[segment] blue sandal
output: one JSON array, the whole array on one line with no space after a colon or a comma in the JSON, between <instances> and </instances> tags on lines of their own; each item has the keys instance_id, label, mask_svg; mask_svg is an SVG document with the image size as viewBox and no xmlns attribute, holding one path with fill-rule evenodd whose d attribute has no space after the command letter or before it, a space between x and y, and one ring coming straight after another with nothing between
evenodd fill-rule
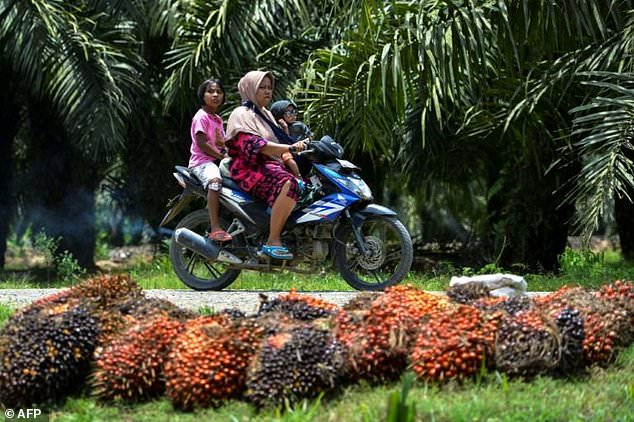
<instances>
[{"instance_id":1,"label":"blue sandal","mask_svg":"<svg viewBox=\"0 0 634 422\"><path fill-rule=\"evenodd\" d=\"M293 255L287 248L283 246L263 245L261 249L262 253L270 257L275 259L288 260L293 259Z\"/></svg>"}]
</instances>

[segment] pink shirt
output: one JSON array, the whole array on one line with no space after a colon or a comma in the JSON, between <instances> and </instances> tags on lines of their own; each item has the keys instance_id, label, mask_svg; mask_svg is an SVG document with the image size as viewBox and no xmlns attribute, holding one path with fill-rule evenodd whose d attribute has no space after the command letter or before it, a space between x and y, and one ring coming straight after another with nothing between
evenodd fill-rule
<instances>
[{"instance_id":1,"label":"pink shirt","mask_svg":"<svg viewBox=\"0 0 634 422\"><path fill-rule=\"evenodd\" d=\"M220 148L216 144L216 128L219 128L223 138L224 139L225 134L221 117L216 114L209 114L201 108L197 112L192 119L191 130L190 129L192 142L190 149L191 156L189 162L189 169L205 163L216 161L217 159L208 155L198 147L195 137L196 133L201 132L205 134L208 140L207 144L215 151L220 152Z\"/></svg>"}]
</instances>

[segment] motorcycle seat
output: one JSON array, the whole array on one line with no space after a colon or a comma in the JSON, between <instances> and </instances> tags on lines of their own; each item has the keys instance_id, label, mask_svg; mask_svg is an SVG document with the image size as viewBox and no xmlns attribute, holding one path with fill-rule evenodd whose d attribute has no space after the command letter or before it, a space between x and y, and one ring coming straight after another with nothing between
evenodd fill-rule
<instances>
[{"instance_id":1,"label":"motorcycle seat","mask_svg":"<svg viewBox=\"0 0 634 422\"><path fill-rule=\"evenodd\" d=\"M182 166L175 166L176 172L180 174L183 177L187 179L190 184L194 186L199 186L202 190L202 185L200 180L193 174L189 168ZM228 164L224 172L221 169L222 181L222 186L229 188L233 190L242 191L242 190L237 184L230 176L228 172ZM224 167L219 167L222 169Z\"/></svg>"},{"instance_id":2,"label":"motorcycle seat","mask_svg":"<svg viewBox=\"0 0 634 422\"><path fill-rule=\"evenodd\" d=\"M182 166L178 166L179 165L175 166L176 173L178 173L185 178L193 185L201 185L201 183L199 179L193 174L189 168Z\"/></svg>"},{"instance_id":3,"label":"motorcycle seat","mask_svg":"<svg viewBox=\"0 0 634 422\"><path fill-rule=\"evenodd\" d=\"M242 192L242 189L238 186L234 180L230 178L223 175L222 180L222 186L225 187Z\"/></svg>"}]
</instances>

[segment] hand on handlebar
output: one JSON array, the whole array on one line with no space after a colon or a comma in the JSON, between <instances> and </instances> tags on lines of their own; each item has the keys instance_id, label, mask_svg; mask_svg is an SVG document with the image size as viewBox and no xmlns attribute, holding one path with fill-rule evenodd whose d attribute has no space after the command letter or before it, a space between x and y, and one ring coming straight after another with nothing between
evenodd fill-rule
<instances>
[{"instance_id":1,"label":"hand on handlebar","mask_svg":"<svg viewBox=\"0 0 634 422\"><path fill-rule=\"evenodd\" d=\"M292 149L293 147L294 151L299 152L304 151L307 147L307 142L306 140L302 140L292 144Z\"/></svg>"}]
</instances>

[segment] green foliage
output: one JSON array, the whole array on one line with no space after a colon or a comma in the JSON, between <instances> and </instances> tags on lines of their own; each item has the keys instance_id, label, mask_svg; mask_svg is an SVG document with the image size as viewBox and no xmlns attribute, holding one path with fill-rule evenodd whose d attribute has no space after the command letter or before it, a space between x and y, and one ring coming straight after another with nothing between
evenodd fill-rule
<instances>
[{"instance_id":1,"label":"green foliage","mask_svg":"<svg viewBox=\"0 0 634 422\"><path fill-rule=\"evenodd\" d=\"M13 308L0 304L0 330L4 324L14 312L15 312Z\"/></svg>"},{"instance_id":2,"label":"green foliage","mask_svg":"<svg viewBox=\"0 0 634 422\"><path fill-rule=\"evenodd\" d=\"M61 237L54 237L48 236L44 230L40 230L35 237L34 242L34 248L44 256L45 261L47 268L54 267L57 275L61 280L64 286L70 284L86 274L86 270L80 266L78 262L68 250L64 250L60 255L58 252L59 245L61 241Z\"/></svg>"},{"instance_id":3,"label":"green foliage","mask_svg":"<svg viewBox=\"0 0 634 422\"><path fill-rule=\"evenodd\" d=\"M61 118L62 123L77 149L98 160L105 160L113 150L124 144L123 131L133 95L139 93L141 81L137 77L137 69L145 64L134 47L136 40L133 33L134 25L125 21L116 8L109 8L107 14L98 8L105 6L105 2L83 2L75 4L59 1L38 1L28 2L1 2L0 13L3 18L0 25L0 51L3 57L9 58L8 64L12 75L11 83L21 82L20 86L27 89L24 94L46 99L47 107L53 108ZM29 108L34 105L27 101Z\"/></svg>"},{"instance_id":4,"label":"green foliage","mask_svg":"<svg viewBox=\"0 0 634 422\"><path fill-rule=\"evenodd\" d=\"M466 276L470 276L487 274L500 273L506 272L505 270L497 265L497 263L489 263L476 270L476 269L469 267L463 267L461 270L461 275Z\"/></svg>"},{"instance_id":5,"label":"green foliage","mask_svg":"<svg viewBox=\"0 0 634 422\"><path fill-rule=\"evenodd\" d=\"M57 249L61 241L61 237L54 237L48 236L44 230L40 230L35 236L34 241L34 247L36 251L40 253L44 256L45 264L52 267L55 263L55 258Z\"/></svg>"},{"instance_id":6,"label":"green foliage","mask_svg":"<svg viewBox=\"0 0 634 422\"><path fill-rule=\"evenodd\" d=\"M588 249L574 249L567 247L564 252L559 257L560 269L566 274L570 276L582 276L585 274L590 274L594 275L602 273L605 266L604 252L594 252Z\"/></svg>"},{"instance_id":7,"label":"green foliage","mask_svg":"<svg viewBox=\"0 0 634 422\"><path fill-rule=\"evenodd\" d=\"M66 250L54 260L58 276L65 285L71 284L86 275L86 270L80 266L78 262L69 251Z\"/></svg>"},{"instance_id":8,"label":"green foliage","mask_svg":"<svg viewBox=\"0 0 634 422\"><path fill-rule=\"evenodd\" d=\"M414 373L408 372L403 376L401 384L401 390L398 390L391 393L388 398L388 405L386 421L389 422L413 422L416 418L416 406L415 402L408 402L408 395L410 392L416 377Z\"/></svg>"}]
</instances>

